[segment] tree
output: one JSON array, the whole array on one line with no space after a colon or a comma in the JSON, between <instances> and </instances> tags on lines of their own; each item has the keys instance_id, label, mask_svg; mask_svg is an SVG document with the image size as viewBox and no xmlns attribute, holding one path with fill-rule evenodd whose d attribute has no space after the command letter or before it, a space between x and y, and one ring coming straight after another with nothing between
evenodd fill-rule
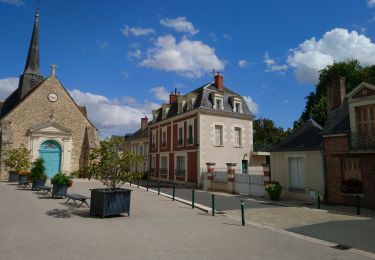
<instances>
[{"instance_id":1,"label":"tree","mask_svg":"<svg viewBox=\"0 0 375 260\"><path fill-rule=\"evenodd\" d=\"M316 87L315 92L311 92L306 98L306 104L303 112L298 120L294 122L294 129L300 126L312 116L319 124L324 125L327 117L326 104L326 95L327 97L326 88L330 80L336 79L341 76L346 78L346 93L348 93L362 82L365 81L374 84L375 82L375 66L362 66L358 60L346 60L346 61L334 63L326 67L320 71L319 81Z\"/></svg>"},{"instance_id":2,"label":"tree","mask_svg":"<svg viewBox=\"0 0 375 260\"><path fill-rule=\"evenodd\" d=\"M260 147L264 147L268 148L277 144L289 134L289 130L285 131L282 127L277 127L275 123L270 119L265 118L261 118L253 121L253 127L254 135L253 133L254 142L254 146L259 148Z\"/></svg>"},{"instance_id":3,"label":"tree","mask_svg":"<svg viewBox=\"0 0 375 260\"><path fill-rule=\"evenodd\" d=\"M101 147L92 151L89 156L89 164L85 171L87 172L87 176L91 178L92 177L100 181L109 188L114 189L118 188L124 184L125 182L130 181L135 178L139 178L142 176L138 173L136 171L138 163L143 159L142 157L130 152L124 151L118 151L118 140L114 139L107 139L101 142Z\"/></svg>"},{"instance_id":4,"label":"tree","mask_svg":"<svg viewBox=\"0 0 375 260\"><path fill-rule=\"evenodd\" d=\"M31 171L30 178L33 180L46 180L47 178L45 165L44 167L44 160L41 158L39 158L33 162L33 165Z\"/></svg>"},{"instance_id":5,"label":"tree","mask_svg":"<svg viewBox=\"0 0 375 260\"><path fill-rule=\"evenodd\" d=\"M15 148L8 150L6 154L6 158L4 161L5 165L12 170L18 172L22 170L27 170L29 169L31 165L30 156L30 151L24 146L20 146L19 148Z\"/></svg>"}]
</instances>

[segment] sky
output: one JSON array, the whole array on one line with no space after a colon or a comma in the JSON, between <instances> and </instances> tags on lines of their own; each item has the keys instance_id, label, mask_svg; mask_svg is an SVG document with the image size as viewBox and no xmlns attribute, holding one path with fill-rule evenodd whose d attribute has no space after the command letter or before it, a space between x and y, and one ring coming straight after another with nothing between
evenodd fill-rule
<instances>
[{"instance_id":1,"label":"sky","mask_svg":"<svg viewBox=\"0 0 375 260\"><path fill-rule=\"evenodd\" d=\"M283 128L291 127L303 110L306 96L315 89L320 70L336 61L357 58L363 66L375 64L375 0L316 0L312 1L276 0L230 1L224 0L156 1L138 1L43 0L39 2L40 14L40 51L41 71L44 76L50 75L50 64L57 64L57 76L79 105L86 105L89 117L99 130L101 137L131 133L140 127L140 118L146 115L150 117L152 110L168 101L168 94L176 88L184 94L212 81L212 70L218 71L224 75L224 85L243 96L256 118L270 118ZM4 99L17 87L19 75L23 72L34 19L37 1L25 0L0 0L0 99Z\"/></svg>"}]
</instances>

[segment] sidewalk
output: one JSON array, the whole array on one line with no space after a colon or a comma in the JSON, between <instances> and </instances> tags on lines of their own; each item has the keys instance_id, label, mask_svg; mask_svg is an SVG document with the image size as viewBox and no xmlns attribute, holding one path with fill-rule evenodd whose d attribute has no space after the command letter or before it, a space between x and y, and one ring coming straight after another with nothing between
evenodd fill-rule
<instances>
[{"instance_id":1,"label":"sidewalk","mask_svg":"<svg viewBox=\"0 0 375 260\"><path fill-rule=\"evenodd\" d=\"M207 207L211 207L211 194L215 194L215 208L218 214L224 214L230 218L235 219L241 219L240 205L240 201L244 200L246 209L245 214L246 220L276 228L281 229L327 241L333 242L341 245L345 248L354 248L370 252L375 253L375 219L370 217L375 215L373 210L361 209L361 216L355 216L356 209L350 207L321 205L321 211L313 207L316 205L302 205L295 201L281 201L276 203L263 198L259 198L215 192L212 193L201 190L195 190L195 202L203 205ZM192 190L181 186L175 187L175 196L186 200L191 201L192 197ZM170 184L161 184L160 191L167 194L172 195L172 188ZM157 190L157 182L149 182L150 189ZM145 186L146 182L141 180L140 185ZM137 182L131 185L136 187Z\"/></svg>"}]
</instances>

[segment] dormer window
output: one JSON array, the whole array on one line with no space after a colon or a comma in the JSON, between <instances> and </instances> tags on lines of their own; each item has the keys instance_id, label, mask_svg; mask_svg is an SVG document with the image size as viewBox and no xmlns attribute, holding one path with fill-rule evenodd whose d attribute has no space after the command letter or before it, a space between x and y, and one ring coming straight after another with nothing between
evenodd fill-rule
<instances>
[{"instance_id":1,"label":"dormer window","mask_svg":"<svg viewBox=\"0 0 375 260\"><path fill-rule=\"evenodd\" d=\"M163 120L167 118L168 113L170 109L171 108L167 105L163 105L162 112L162 118Z\"/></svg>"},{"instance_id":2,"label":"dormer window","mask_svg":"<svg viewBox=\"0 0 375 260\"><path fill-rule=\"evenodd\" d=\"M183 113L184 111L184 107L186 103L186 100L184 99L179 99L178 102L178 114Z\"/></svg>"},{"instance_id":3,"label":"dormer window","mask_svg":"<svg viewBox=\"0 0 375 260\"><path fill-rule=\"evenodd\" d=\"M218 93L212 93L211 96L212 94L213 102L213 109L220 110L224 110L224 108L223 95L222 95Z\"/></svg>"},{"instance_id":4,"label":"dormer window","mask_svg":"<svg viewBox=\"0 0 375 260\"><path fill-rule=\"evenodd\" d=\"M157 118L159 114L157 111L153 111L153 122L156 122Z\"/></svg>"},{"instance_id":5,"label":"dormer window","mask_svg":"<svg viewBox=\"0 0 375 260\"><path fill-rule=\"evenodd\" d=\"M242 113L242 102L240 98L238 97L231 97L231 101L233 108L233 112Z\"/></svg>"}]
</instances>

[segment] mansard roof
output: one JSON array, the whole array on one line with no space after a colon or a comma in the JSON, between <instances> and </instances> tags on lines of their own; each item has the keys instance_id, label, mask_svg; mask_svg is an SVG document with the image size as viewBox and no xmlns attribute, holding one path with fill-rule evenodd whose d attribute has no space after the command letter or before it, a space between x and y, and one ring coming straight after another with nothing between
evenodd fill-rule
<instances>
[{"instance_id":1,"label":"mansard roof","mask_svg":"<svg viewBox=\"0 0 375 260\"><path fill-rule=\"evenodd\" d=\"M200 87L184 95L179 95L179 97L186 97L193 94L197 96L195 103L192 109L202 108L203 109L207 109L208 111L223 112L247 116L252 119L254 117L249 108L244 98L240 95L226 87L220 90L215 87L214 82L211 82ZM178 102L173 102L170 107L169 111L165 119L162 119L162 107L154 111L159 114L153 124L175 116L178 115ZM213 95L217 94L223 96L223 100L224 110L218 110L213 108L214 104ZM233 111L233 104L231 99L234 97L240 99L242 104L242 113L236 112ZM183 108L183 112L180 114L187 112L191 110L187 110L187 103Z\"/></svg>"},{"instance_id":2,"label":"mansard roof","mask_svg":"<svg viewBox=\"0 0 375 260\"><path fill-rule=\"evenodd\" d=\"M149 136L149 127L144 128L143 130L140 128L133 133L134 134L128 135L127 141L128 140L134 140L146 138Z\"/></svg>"}]
</instances>

